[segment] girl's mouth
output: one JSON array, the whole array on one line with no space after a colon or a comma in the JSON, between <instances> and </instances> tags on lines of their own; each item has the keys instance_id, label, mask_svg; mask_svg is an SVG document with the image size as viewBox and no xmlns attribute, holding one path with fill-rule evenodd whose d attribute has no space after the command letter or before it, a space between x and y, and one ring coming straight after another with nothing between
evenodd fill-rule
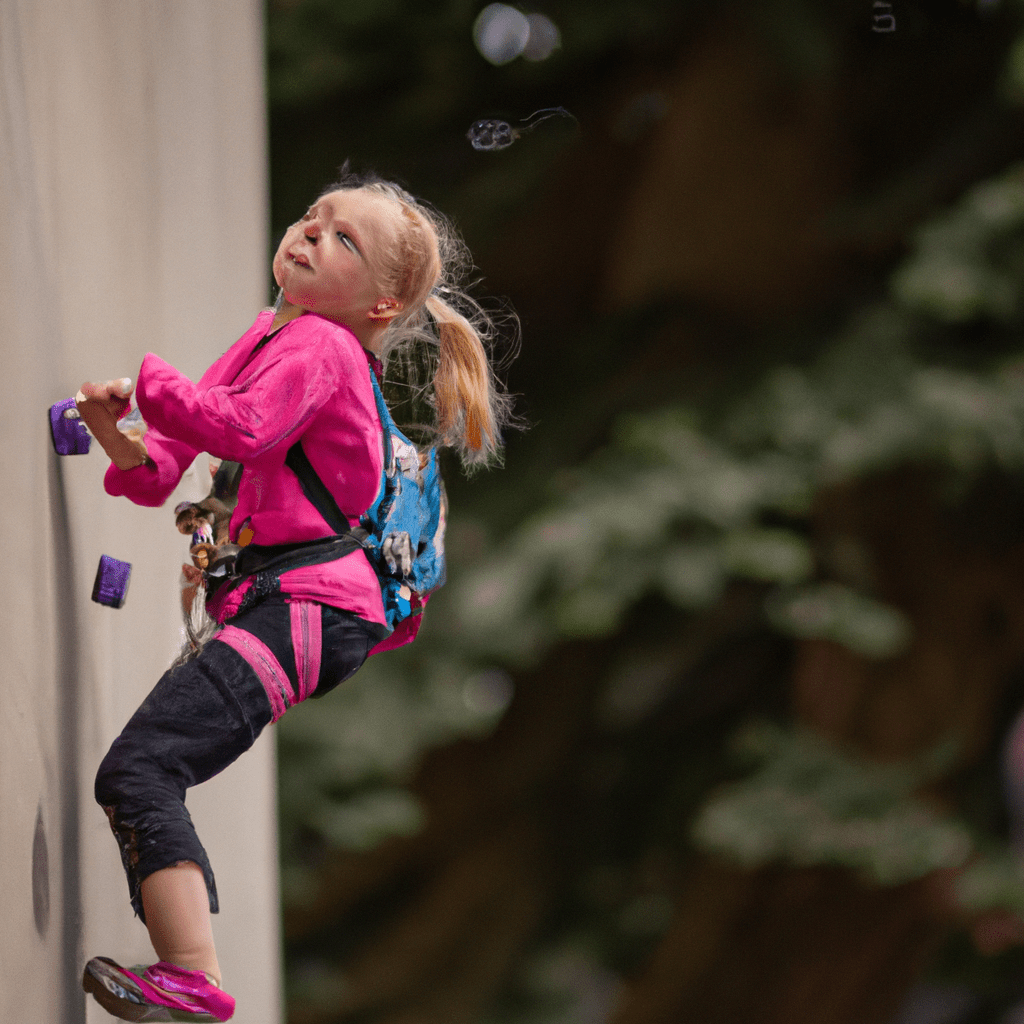
<instances>
[{"instance_id":1,"label":"girl's mouth","mask_svg":"<svg viewBox=\"0 0 1024 1024\"><path fill-rule=\"evenodd\" d=\"M288 253L289 257L293 263L306 268L311 268L307 257L300 253Z\"/></svg>"}]
</instances>

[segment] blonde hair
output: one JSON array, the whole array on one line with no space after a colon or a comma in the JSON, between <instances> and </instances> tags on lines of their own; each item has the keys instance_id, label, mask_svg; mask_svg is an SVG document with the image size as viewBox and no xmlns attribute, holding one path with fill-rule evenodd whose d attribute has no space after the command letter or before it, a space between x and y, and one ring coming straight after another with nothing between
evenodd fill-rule
<instances>
[{"instance_id":1,"label":"blonde hair","mask_svg":"<svg viewBox=\"0 0 1024 1024\"><path fill-rule=\"evenodd\" d=\"M345 163L339 180L322 194L356 188L378 195L397 206L396 231L387 233L391 243L366 255L380 293L401 303L401 312L393 317L383 339L382 357L386 366L395 356L401 360L405 383L417 393L425 395L434 412L433 443L456 450L467 467L496 461L500 456L502 431L511 421L511 399L497 380L492 363L493 344L499 332L498 316L488 312L463 288L462 281L472 266L470 254L448 218L393 183L373 176L353 174ZM515 343L518 337L518 322L512 313L501 316L501 330ZM413 353L430 352L425 382L423 369Z\"/></svg>"}]
</instances>

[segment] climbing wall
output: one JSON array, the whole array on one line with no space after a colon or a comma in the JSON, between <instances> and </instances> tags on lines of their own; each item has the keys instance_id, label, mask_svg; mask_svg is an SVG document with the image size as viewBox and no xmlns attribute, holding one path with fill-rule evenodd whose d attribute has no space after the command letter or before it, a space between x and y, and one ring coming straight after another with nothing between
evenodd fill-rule
<instances>
[{"instance_id":1,"label":"climbing wall","mask_svg":"<svg viewBox=\"0 0 1024 1024\"><path fill-rule=\"evenodd\" d=\"M132 915L114 841L91 792L96 767L113 738L169 662L179 645L178 574L188 544L173 525L172 504L208 488L208 468L201 458L164 509L142 509L103 493L103 452L57 458L51 446L47 413L51 404L74 394L83 380L136 374L145 351L156 351L194 378L246 328L268 295L261 6L256 0L4 0L0 5L0 306L3 396L0 419L5 584L0 591L0 896L0 1021L79 1023L110 1020L79 988L84 958L101 953L133 964L151 958L145 929ZM276 1024L280 1018L273 746L265 736L242 762L191 794L188 803L217 873L222 911L215 925L225 982L247 1024ZM133 565L126 603L119 610L90 600L97 565L103 553Z\"/></svg>"}]
</instances>

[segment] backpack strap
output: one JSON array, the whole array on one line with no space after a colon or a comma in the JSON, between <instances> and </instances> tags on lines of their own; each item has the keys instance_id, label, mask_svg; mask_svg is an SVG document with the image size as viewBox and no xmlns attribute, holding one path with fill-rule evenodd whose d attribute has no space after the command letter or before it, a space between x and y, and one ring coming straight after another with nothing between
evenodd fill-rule
<instances>
[{"instance_id":1,"label":"backpack strap","mask_svg":"<svg viewBox=\"0 0 1024 1024\"><path fill-rule=\"evenodd\" d=\"M336 501L311 464L299 440L287 452L285 463L296 474L305 495L337 535L341 536L349 534L351 529L347 519L341 511Z\"/></svg>"},{"instance_id":2,"label":"backpack strap","mask_svg":"<svg viewBox=\"0 0 1024 1024\"><path fill-rule=\"evenodd\" d=\"M301 439L293 444L286 454L285 463L295 473L306 497L339 536L349 535L353 532L346 517L341 511L336 501L311 464L302 446ZM389 425L390 417L378 380L376 371L372 363L368 362L371 383L382 432L383 450L383 474L386 480L393 457L393 444ZM366 534L362 531L364 539Z\"/></svg>"}]
</instances>

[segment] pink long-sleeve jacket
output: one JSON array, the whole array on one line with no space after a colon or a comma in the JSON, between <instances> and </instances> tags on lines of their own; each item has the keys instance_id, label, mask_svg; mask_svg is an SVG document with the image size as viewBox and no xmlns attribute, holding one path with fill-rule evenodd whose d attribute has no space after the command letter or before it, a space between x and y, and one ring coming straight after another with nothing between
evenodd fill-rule
<instances>
[{"instance_id":1,"label":"pink long-sleeve jacket","mask_svg":"<svg viewBox=\"0 0 1024 1024\"><path fill-rule=\"evenodd\" d=\"M350 330L309 312L286 324L254 356L252 351L269 330L274 311L262 311L253 325L195 384L152 353L146 356L139 371L136 392L138 407L148 427L145 440L151 463L124 472L111 464L104 479L107 492L147 506L162 506L196 456L202 452L244 465L230 531L233 542L245 525L253 531L252 542L262 545L296 543L333 535L333 531L304 495L295 474L283 463L288 450L300 437L307 457L353 526L377 496L383 468L382 433L367 366L368 355ZM361 549L334 561L282 573L281 591L297 599L312 600L350 611L373 623L385 623L378 579ZM244 585L211 601L209 611L221 623L235 613L245 591Z\"/></svg>"}]
</instances>

